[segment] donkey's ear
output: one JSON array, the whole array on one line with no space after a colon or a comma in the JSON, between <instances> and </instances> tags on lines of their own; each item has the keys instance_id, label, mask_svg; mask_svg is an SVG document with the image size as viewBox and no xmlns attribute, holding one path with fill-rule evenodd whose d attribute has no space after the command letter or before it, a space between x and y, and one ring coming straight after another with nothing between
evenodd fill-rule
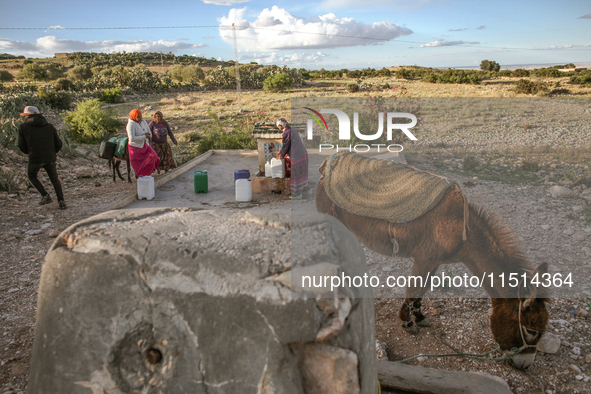
<instances>
[{"instance_id":1,"label":"donkey's ear","mask_svg":"<svg viewBox=\"0 0 591 394\"><path fill-rule=\"evenodd\" d=\"M549 266L547 262L543 262L537 267L536 271L541 274L545 274L549 272L548 271Z\"/></svg>"}]
</instances>

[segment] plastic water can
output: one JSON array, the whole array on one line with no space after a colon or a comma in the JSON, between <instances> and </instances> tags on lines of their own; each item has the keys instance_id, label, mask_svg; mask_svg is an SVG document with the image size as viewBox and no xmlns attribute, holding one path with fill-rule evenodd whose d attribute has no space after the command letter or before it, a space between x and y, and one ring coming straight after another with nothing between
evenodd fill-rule
<instances>
[{"instance_id":1,"label":"plastic water can","mask_svg":"<svg viewBox=\"0 0 591 394\"><path fill-rule=\"evenodd\" d=\"M194 187L195 193L208 193L208 176L207 171L199 171L199 170L194 172Z\"/></svg>"},{"instance_id":2,"label":"plastic water can","mask_svg":"<svg viewBox=\"0 0 591 394\"><path fill-rule=\"evenodd\" d=\"M274 159L271 159L271 177L274 178L284 178L284 161L281 159L272 158Z\"/></svg>"},{"instance_id":3,"label":"plastic water can","mask_svg":"<svg viewBox=\"0 0 591 394\"><path fill-rule=\"evenodd\" d=\"M271 166L271 162L269 161L268 160L265 164L265 177L271 177L272 175Z\"/></svg>"},{"instance_id":4,"label":"plastic water can","mask_svg":"<svg viewBox=\"0 0 591 394\"><path fill-rule=\"evenodd\" d=\"M239 179L246 179L250 178L250 174L249 170L238 170L234 171L234 182L237 183L235 182Z\"/></svg>"},{"instance_id":5,"label":"plastic water can","mask_svg":"<svg viewBox=\"0 0 591 394\"><path fill-rule=\"evenodd\" d=\"M138 199L144 199L151 200L155 197L154 178L150 176L140 176L137 181L137 189Z\"/></svg>"},{"instance_id":6,"label":"plastic water can","mask_svg":"<svg viewBox=\"0 0 591 394\"><path fill-rule=\"evenodd\" d=\"M252 184L250 180L244 179L238 179L235 183L235 189L236 201L245 202L252 200Z\"/></svg>"}]
</instances>

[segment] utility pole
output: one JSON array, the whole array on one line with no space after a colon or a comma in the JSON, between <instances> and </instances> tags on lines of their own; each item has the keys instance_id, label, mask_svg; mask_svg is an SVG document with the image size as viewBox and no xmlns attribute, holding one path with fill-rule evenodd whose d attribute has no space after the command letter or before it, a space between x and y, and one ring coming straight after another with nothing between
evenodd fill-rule
<instances>
[{"instance_id":1,"label":"utility pole","mask_svg":"<svg viewBox=\"0 0 591 394\"><path fill-rule=\"evenodd\" d=\"M234 48L235 60L236 78L237 90L239 109L239 112L242 112L241 91L241 85L239 69L238 54L237 45L236 30L235 25L236 24L232 23L233 37Z\"/></svg>"}]
</instances>

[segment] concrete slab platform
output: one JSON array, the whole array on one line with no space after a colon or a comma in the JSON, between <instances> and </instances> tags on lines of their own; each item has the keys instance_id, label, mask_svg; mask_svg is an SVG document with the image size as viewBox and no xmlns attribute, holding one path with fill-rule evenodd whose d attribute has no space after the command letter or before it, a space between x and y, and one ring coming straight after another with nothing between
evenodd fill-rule
<instances>
[{"instance_id":1,"label":"concrete slab platform","mask_svg":"<svg viewBox=\"0 0 591 394\"><path fill-rule=\"evenodd\" d=\"M255 176L259 171L257 150L251 151L211 151L197 158L196 164L182 167L159 177L155 178L155 198L151 200L137 200L137 196L131 195L122 200L120 204L116 204L112 209L124 207L129 208L188 207L199 209L210 209L217 208L270 210L315 211L314 192L320 178L318 169L324 160L336 152L332 151L315 152L309 151L309 200L291 200L288 195L280 194L253 194L253 200L249 202L239 202L235 201L234 176L234 170L248 169ZM198 170L208 170L208 193L195 194L194 189L194 173ZM363 155L406 163L404 156L393 152L379 153L373 149Z\"/></svg>"}]
</instances>

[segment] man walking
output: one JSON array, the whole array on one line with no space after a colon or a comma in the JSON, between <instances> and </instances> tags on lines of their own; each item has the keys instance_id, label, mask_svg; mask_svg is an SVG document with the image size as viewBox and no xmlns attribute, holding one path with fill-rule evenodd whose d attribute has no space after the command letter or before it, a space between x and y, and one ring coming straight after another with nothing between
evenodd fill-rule
<instances>
[{"instance_id":1,"label":"man walking","mask_svg":"<svg viewBox=\"0 0 591 394\"><path fill-rule=\"evenodd\" d=\"M66 205L64 199L61 185L58 178L56 166L56 154L62 149L62 142L58 135L56 128L46 120L42 113L34 106L27 106L20 115L25 117L25 121L19 127L18 147L24 153L29 155L28 170L28 178L34 186L41 194L42 198L39 204L44 205L52 202L51 198L37 177L37 175L41 168L44 168L54 188L60 209L66 209Z\"/></svg>"}]
</instances>

